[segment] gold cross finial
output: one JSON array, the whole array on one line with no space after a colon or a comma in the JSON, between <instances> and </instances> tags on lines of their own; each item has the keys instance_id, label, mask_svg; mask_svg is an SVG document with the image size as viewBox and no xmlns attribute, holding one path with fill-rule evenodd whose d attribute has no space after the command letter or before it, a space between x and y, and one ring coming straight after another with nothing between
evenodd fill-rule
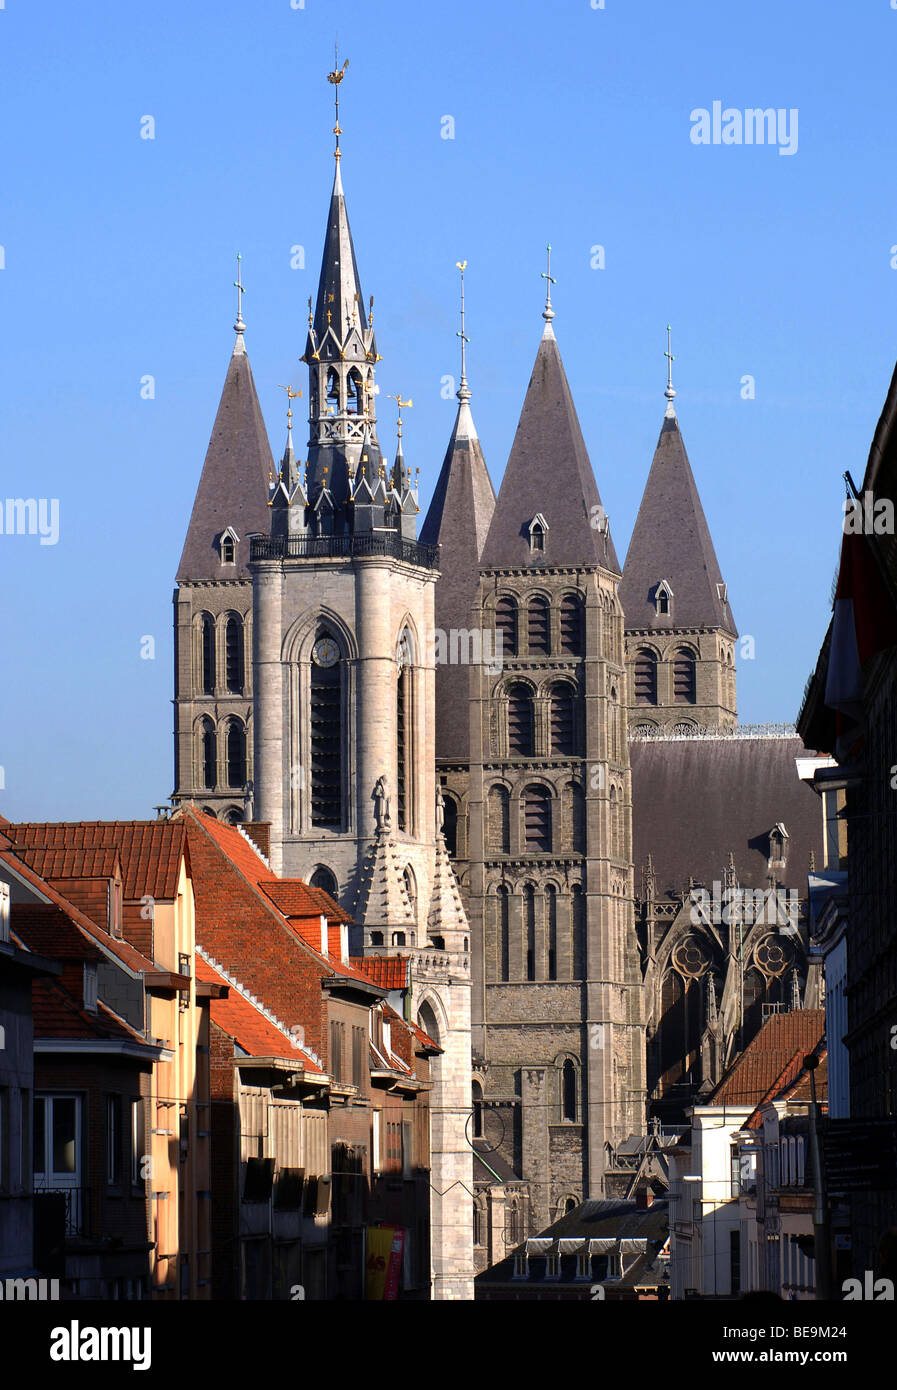
<instances>
[{"instance_id":1,"label":"gold cross finial","mask_svg":"<svg viewBox=\"0 0 897 1390\"><path fill-rule=\"evenodd\" d=\"M341 156L339 140L342 132L339 122L339 87L344 77L350 61L346 59L341 70L339 69L338 56L338 44L335 44L335 69L327 75L327 79L334 87L335 113L336 119L334 129L334 133L336 137L336 145L334 155L337 162Z\"/></svg>"},{"instance_id":2,"label":"gold cross finial","mask_svg":"<svg viewBox=\"0 0 897 1390\"><path fill-rule=\"evenodd\" d=\"M551 246L549 242L546 249L547 251L547 271L541 273L541 278L545 279L547 283L546 288L546 305L542 315L546 322L550 322L555 316L551 303L551 285L556 284L556 280L551 274Z\"/></svg>"},{"instance_id":3,"label":"gold cross finial","mask_svg":"<svg viewBox=\"0 0 897 1390\"><path fill-rule=\"evenodd\" d=\"M241 267L242 257L240 253L237 253L237 279L234 283L234 287L238 289L238 294L237 298L238 304L237 315L234 327L238 333L242 333L246 327L242 317L242 297L245 291L242 282L242 272Z\"/></svg>"}]
</instances>

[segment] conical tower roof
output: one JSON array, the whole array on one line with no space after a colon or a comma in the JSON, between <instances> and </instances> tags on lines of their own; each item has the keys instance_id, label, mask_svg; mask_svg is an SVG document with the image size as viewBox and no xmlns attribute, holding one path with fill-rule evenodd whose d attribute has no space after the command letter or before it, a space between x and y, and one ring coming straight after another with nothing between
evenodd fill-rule
<instances>
[{"instance_id":1,"label":"conical tower roof","mask_svg":"<svg viewBox=\"0 0 897 1390\"><path fill-rule=\"evenodd\" d=\"M480 562L485 567L525 567L535 565L598 565L619 575L619 566L551 322L547 322L539 347L508 462ZM528 526L539 515L547 522L544 551L532 551Z\"/></svg>"},{"instance_id":2,"label":"conical tower roof","mask_svg":"<svg viewBox=\"0 0 897 1390\"><path fill-rule=\"evenodd\" d=\"M223 578L248 578L249 533L269 533L269 480L273 470L272 455L241 330L234 346L199 482L177 575L177 582L215 580ZM221 567L218 544L221 533L230 525L239 537L233 566Z\"/></svg>"},{"instance_id":3,"label":"conical tower roof","mask_svg":"<svg viewBox=\"0 0 897 1390\"><path fill-rule=\"evenodd\" d=\"M620 592L627 630L717 627L738 635L710 534L675 413L669 405L663 424L626 558ZM670 615L658 614L655 593L660 581L666 581L673 594Z\"/></svg>"}]
</instances>

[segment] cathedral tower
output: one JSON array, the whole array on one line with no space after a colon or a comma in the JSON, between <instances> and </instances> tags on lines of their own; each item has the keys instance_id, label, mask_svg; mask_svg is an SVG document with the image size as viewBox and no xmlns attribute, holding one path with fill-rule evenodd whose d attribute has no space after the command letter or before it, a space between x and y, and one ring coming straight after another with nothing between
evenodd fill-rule
<instances>
[{"instance_id":1,"label":"cathedral tower","mask_svg":"<svg viewBox=\"0 0 897 1390\"><path fill-rule=\"evenodd\" d=\"M736 720L734 649L737 631L675 412L670 346L666 413L625 562L620 594L625 614L630 726L639 731L693 734L702 729L735 726Z\"/></svg>"},{"instance_id":2,"label":"cathedral tower","mask_svg":"<svg viewBox=\"0 0 897 1390\"><path fill-rule=\"evenodd\" d=\"M644 1074L640 979L632 915L631 802L626 735L622 612L617 595L619 567L555 337L549 296L546 323L505 474L482 550L471 626L480 632L481 659L470 670L471 710L466 768L452 763L454 744L440 761L448 794L458 801L458 860L473 933L473 1045L481 1068L486 1138L532 1187L531 1233L540 1230L573 1202L614 1190L607 1177L615 1144L643 1126ZM443 566L455 567L443 540Z\"/></svg>"},{"instance_id":3,"label":"cathedral tower","mask_svg":"<svg viewBox=\"0 0 897 1390\"><path fill-rule=\"evenodd\" d=\"M253 576L255 819L270 823L270 863L279 874L302 877L338 897L358 925L357 951L409 956L414 1017L443 1049L432 1065L431 1218L434 1298L472 1298L472 1152L466 1136L470 1109L469 929L442 834L443 811L435 776L435 671L431 639L439 550L416 539L418 500L400 441L391 467L381 451L374 408L377 353L370 305L365 307L341 179L338 110L336 163L317 298L310 311L304 359L308 370L309 433L307 466L296 461L290 433L271 501L267 534L252 539L250 569ZM337 96L342 73L332 73Z\"/></svg>"}]
</instances>

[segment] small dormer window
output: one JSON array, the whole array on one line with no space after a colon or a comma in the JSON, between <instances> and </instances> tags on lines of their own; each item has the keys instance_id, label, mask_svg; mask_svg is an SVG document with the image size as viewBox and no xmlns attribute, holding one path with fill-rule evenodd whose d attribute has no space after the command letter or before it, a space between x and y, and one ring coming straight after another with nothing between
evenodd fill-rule
<instances>
[{"instance_id":1,"label":"small dormer window","mask_svg":"<svg viewBox=\"0 0 897 1390\"><path fill-rule=\"evenodd\" d=\"M236 556L236 545L239 539L235 531L229 526L221 535L219 542L219 547L221 562L222 565L234 565Z\"/></svg>"},{"instance_id":2,"label":"small dormer window","mask_svg":"<svg viewBox=\"0 0 897 1390\"><path fill-rule=\"evenodd\" d=\"M782 823L777 823L769 833L769 866L785 864L787 852L787 842L790 836Z\"/></svg>"},{"instance_id":3,"label":"small dormer window","mask_svg":"<svg viewBox=\"0 0 897 1390\"><path fill-rule=\"evenodd\" d=\"M669 584L666 580L662 580L655 588L654 599L656 611L659 616L669 616L671 613L673 593Z\"/></svg>"},{"instance_id":4,"label":"small dormer window","mask_svg":"<svg viewBox=\"0 0 897 1390\"><path fill-rule=\"evenodd\" d=\"M542 514L536 514L529 524L528 529L530 548L531 552L539 553L545 551L545 541L549 525Z\"/></svg>"}]
</instances>

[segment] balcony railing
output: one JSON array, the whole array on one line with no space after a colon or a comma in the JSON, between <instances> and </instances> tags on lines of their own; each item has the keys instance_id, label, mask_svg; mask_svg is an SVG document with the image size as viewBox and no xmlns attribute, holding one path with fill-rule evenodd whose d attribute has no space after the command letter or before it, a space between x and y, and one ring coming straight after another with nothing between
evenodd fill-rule
<instances>
[{"instance_id":1,"label":"balcony railing","mask_svg":"<svg viewBox=\"0 0 897 1390\"><path fill-rule=\"evenodd\" d=\"M397 530L354 535L266 537L254 536L250 543L250 561L286 559L348 558L382 556L427 569L438 569L438 545L428 545L402 537Z\"/></svg>"},{"instance_id":2,"label":"balcony railing","mask_svg":"<svg viewBox=\"0 0 897 1390\"><path fill-rule=\"evenodd\" d=\"M59 1238L66 1238L89 1235L89 1189L77 1187L42 1187L35 1178L34 1193L35 1206L42 1205L48 1213L47 1218L54 1226L58 1223Z\"/></svg>"}]
</instances>

